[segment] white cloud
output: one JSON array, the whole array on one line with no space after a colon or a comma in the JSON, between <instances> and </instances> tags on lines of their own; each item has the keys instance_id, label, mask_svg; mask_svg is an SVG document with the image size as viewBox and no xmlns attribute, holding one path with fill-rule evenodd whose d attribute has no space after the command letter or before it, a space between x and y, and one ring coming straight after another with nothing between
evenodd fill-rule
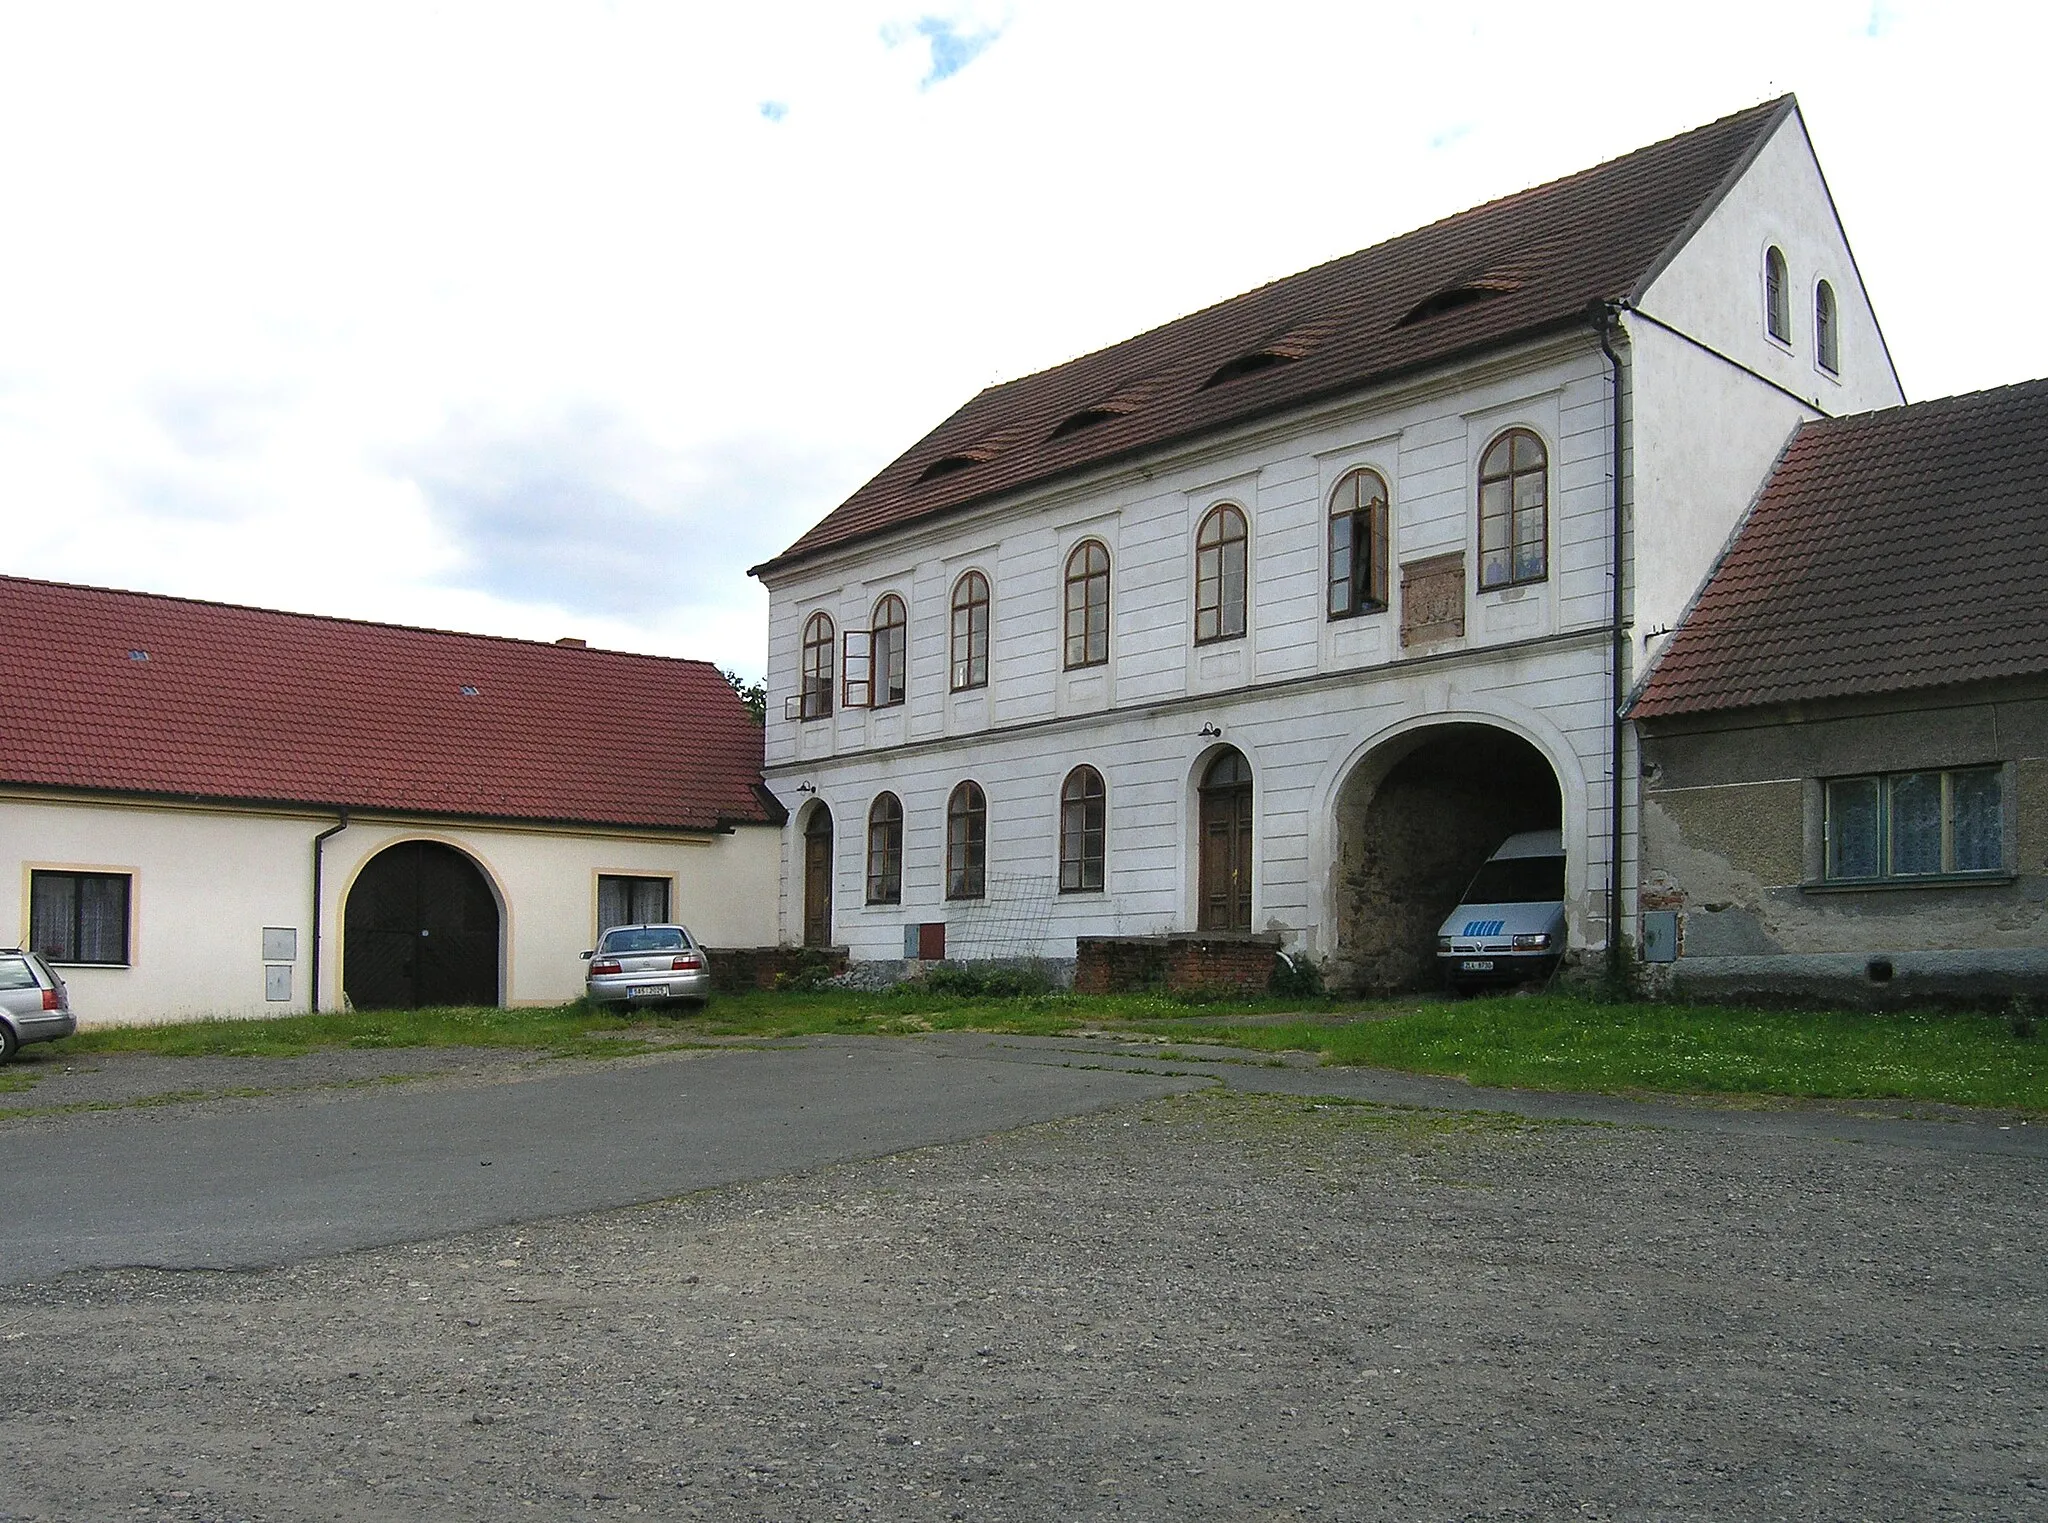
<instances>
[{"instance_id":1,"label":"white cloud","mask_svg":"<svg viewBox=\"0 0 2048 1523\"><path fill-rule=\"evenodd\" d=\"M2048 368L2048 316L2005 295L2044 231L2034 180L2033 71L2048 25L2033 9L1741 2L1714 13L1602 3L1542 8L1488 4L1394 11L1344 4L1122 6L1051 0L943 11L857 0L718 12L631 4L0 7L0 140L9 143L8 237L0 246L0 500L10 505L2 565L29 574L551 638L564 633L760 670L764 598L744 576L981 385L1054 362L1318 261L1796 87L1909 392L1916 397L2025 378ZM549 582L591 515L607 534L680 536L713 547L703 574L665 585L630 572L607 600L591 574Z\"/></svg>"}]
</instances>

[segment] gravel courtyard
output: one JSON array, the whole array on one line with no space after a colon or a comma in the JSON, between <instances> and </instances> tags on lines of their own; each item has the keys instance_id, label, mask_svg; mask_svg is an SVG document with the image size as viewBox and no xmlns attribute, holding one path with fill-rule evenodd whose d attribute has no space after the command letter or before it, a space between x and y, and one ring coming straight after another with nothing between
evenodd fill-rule
<instances>
[{"instance_id":1,"label":"gravel courtyard","mask_svg":"<svg viewBox=\"0 0 2048 1523\"><path fill-rule=\"evenodd\" d=\"M624 1209L241 1273L97 1272L14 1288L0 1315L0 1519L256 1520L644 1516L697 1519L2039 1518L2048 1514L2048 1332L2040 1159L1754 1132L1579 1124L1208 1090L947 1145Z\"/></svg>"}]
</instances>

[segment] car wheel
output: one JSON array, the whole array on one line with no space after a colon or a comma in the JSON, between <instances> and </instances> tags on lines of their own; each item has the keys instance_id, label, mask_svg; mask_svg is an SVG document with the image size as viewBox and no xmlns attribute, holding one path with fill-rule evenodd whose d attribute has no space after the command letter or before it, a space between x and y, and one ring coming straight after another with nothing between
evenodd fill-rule
<instances>
[{"instance_id":1,"label":"car wheel","mask_svg":"<svg viewBox=\"0 0 2048 1523\"><path fill-rule=\"evenodd\" d=\"M19 1042L17 1035L7 1023L0 1021L0 1063L4 1063L12 1059L18 1050Z\"/></svg>"}]
</instances>

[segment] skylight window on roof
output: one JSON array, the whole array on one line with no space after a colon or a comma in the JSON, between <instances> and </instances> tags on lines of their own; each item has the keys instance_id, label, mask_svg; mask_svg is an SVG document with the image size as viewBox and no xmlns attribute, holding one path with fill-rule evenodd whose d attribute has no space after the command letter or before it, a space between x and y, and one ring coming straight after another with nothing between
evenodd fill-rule
<instances>
[{"instance_id":1,"label":"skylight window on roof","mask_svg":"<svg viewBox=\"0 0 2048 1523\"><path fill-rule=\"evenodd\" d=\"M149 652L144 649L131 649L128 653L128 659L132 662L143 663L149 661L150 657Z\"/></svg>"},{"instance_id":2,"label":"skylight window on roof","mask_svg":"<svg viewBox=\"0 0 2048 1523\"><path fill-rule=\"evenodd\" d=\"M471 685L463 685L460 689L460 694L465 697L474 697L479 696L480 690L477 686Z\"/></svg>"}]
</instances>

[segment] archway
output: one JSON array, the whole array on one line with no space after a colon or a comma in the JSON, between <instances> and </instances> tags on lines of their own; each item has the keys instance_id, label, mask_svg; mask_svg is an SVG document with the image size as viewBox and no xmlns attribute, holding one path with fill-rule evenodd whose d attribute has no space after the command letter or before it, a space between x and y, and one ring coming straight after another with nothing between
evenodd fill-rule
<instances>
[{"instance_id":1,"label":"archway","mask_svg":"<svg viewBox=\"0 0 2048 1523\"><path fill-rule=\"evenodd\" d=\"M440 842L413 840L387 847L366 864L349 890L344 917L343 987L350 1002L359 1009L498 1004L501 927L499 904L485 876L466 855Z\"/></svg>"},{"instance_id":2,"label":"archway","mask_svg":"<svg viewBox=\"0 0 2048 1523\"><path fill-rule=\"evenodd\" d=\"M1480 723L1445 723L1408 732L1386 743L1362 759L1337 793L1332 981L1340 987L1377 993L1436 988L1435 933L1478 868L1509 834L1562 827L1562 794L1552 764L1533 744L1506 730Z\"/></svg>"},{"instance_id":3,"label":"archway","mask_svg":"<svg viewBox=\"0 0 2048 1523\"><path fill-rule=\"evenodd\" d=\"M803 876L804 913L803 926L803 944L813 948L831 945L832 923L833 850L833 819L828 807L818 801L810 810L803 832L804 867Z\"/></svg>"}]
</instances>

